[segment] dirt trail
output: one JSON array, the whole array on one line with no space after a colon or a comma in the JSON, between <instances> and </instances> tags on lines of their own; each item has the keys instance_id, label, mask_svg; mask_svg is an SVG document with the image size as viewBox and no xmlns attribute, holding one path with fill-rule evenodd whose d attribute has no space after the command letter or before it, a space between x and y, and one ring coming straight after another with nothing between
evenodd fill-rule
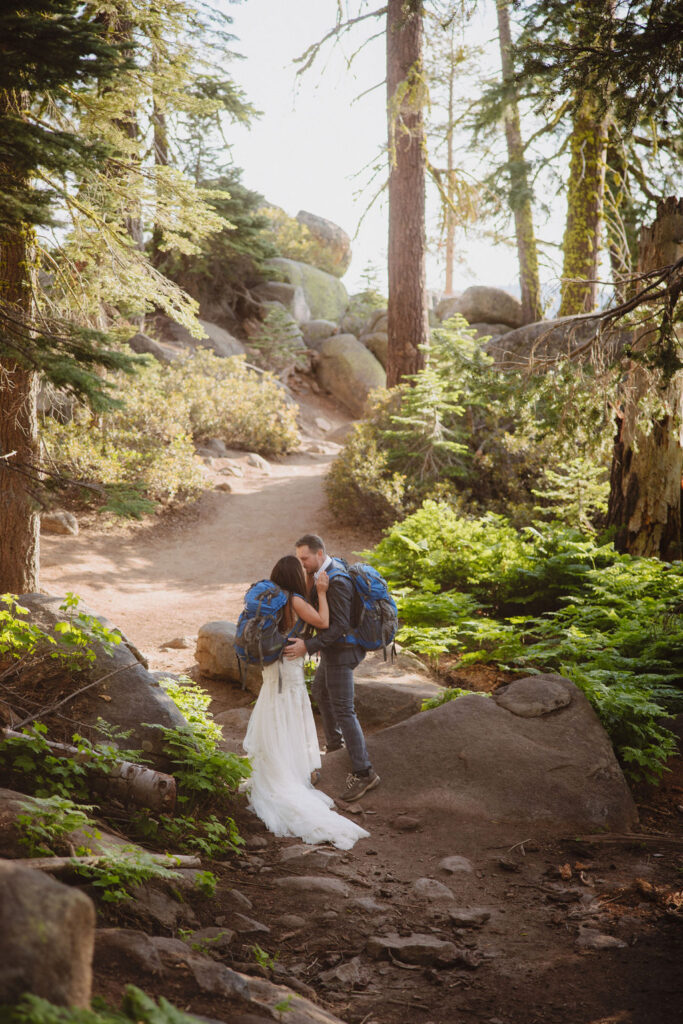
<instances>
[{"instance_id":1,"label":"dirt trail","mask_svg":"<svg viewBox=\"0 0 683 1024\"><path fill-rule=\"evenodd\" d=\"M348 416L321 397L308 394L302 414L302 445L299 451L277 462L271 460L269 472L250 465L245 452L230 452L230 461L243 469L244 477L224 475L225 460L216 460L206 473L213 485L229 482L231 493L209 489L192 508L145 522L84 530L76 537L42 535L40 589L57 595L73 590L93 609L109 618L147 655L152 668L174 670L187 665L189 651L159 651L162 644L177 637L193 637L204 622L226 618L236 621L247 585L268 575L277 558L291 551L294 540L307 530L322 533L331 551L347 557L373 541L372 535L340 529L327 509L322 485L325 474L339 446L326 437L348 427ZM325 431L315 424L322 416L331 428Z\"/></svg>"},{"instance_id":2,"label":"dirt trail","mask_svg":"<svg viewBox=\"0 0 683 1024\"><path fill-rule=\"evenodd\" d=\"M682 936L678 914L665 910L664 897L677 897L683 865L680 843L683 767L679 758L666 785L641 797L643 823L654 843L594 847L573 841L544 841L533 827L480 822L475 828L460 820L398 817L384 810L381 785L364 803L360 819L372 835L339 860L330 873L345 878L363 898L352 914L348 905L333 910L325 894L307 908L299 893L288 895L275 883L293 870L281 854L296 841L274 839L246 809L238 807L238 826L247 840L248 855L214 867L222 874L218 893L200 912L202 926L223 925L235 912L229 898L235 887L253 900L252 916L266 926L258 938L285 974L288 984L297 984L350 1024L402 1024L407 1018L430 1024L472 1021L483 1024L667 1024L680 1020ZM152 669L183 672L193 667L194 642L179 650L163 650L162 644L177 637L194 637L202 622L238 616L246 585L268 574L272 565L305 530L321 531L332 551L347 556L375 542L375 536L341 530L326 510L322 481L349 419L323 399L308 393L302 397L302 449L264 471L249 465L245 453L230 453L245 475L226 476L220 460L206 470L214 487L229 481L232 491L209 490L193 508L138 524L84 530L79 537L42 537L42 589L59 595L71 589L123 630L149 658ZM95 990L117 1002L123 979L218 1020L263 1020L226 1005L225 997L203 994L184 965L160 978L106 961L97 968ZM456 942L463 958L454 968L409 966L395 959L375 961L367 954L367 939L390 930ZM444 907L416 899L414 887L418 878L439 878L452 886L454 907L486 908L492 919L479 930L455 925ZM598 928L624 940L617 948L597 952L576 947L578 931L594 910L599 900ZM216 684L214 711L243 706L253 698L236 685ZM253 972L253 935L236 938L225 963ZM447 879L439 866L443 856L470 857L471 869ZM360 969L359 981L325 981L325 968ZM318 863L307 859L297 873ZM306 924L291 927L303 912ZM672 840L656 846L657 836Z\"/></svg>"}]
</instances>

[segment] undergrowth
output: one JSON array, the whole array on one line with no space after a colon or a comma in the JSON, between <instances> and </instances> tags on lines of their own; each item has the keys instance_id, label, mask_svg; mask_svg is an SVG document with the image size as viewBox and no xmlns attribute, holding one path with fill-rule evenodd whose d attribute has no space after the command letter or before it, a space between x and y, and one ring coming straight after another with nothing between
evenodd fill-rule
<instances>
[{"instance_id":1,"label":"undergrowth","mask_svg":"<svg viewBox=\"0 0 683 1024\"><path fill-rule=\"evenodd\" d=\"M80 491L83 500L93 501L99 490L101 509L119 515L139 518L163 504L194 497L203 487L200 465L195 456L195 445L209 438L221 438L227 446L273 456L282 455L298 445L296 407L287 404L284 392L270 373L258 373L246 366L242 356L223 358L204 348L180 356L168 367L153 361L131 377L114 381L120 388L124 407L96 415L86 408L75 408L72 420L64 423L46 416L41 427L48 468L54 473L53 486L63 487L65 480L90 485Z\"/></svg>"},{"instance_id":2,"label":"undergrowth","mask_svg":"<svg viewBox=\"0 0 683 1024\"><path fill-rule=\"evenodd\" d=\"M209 857L238 851L243 843L230 812L237 789L250 772L249 760L219 750L220 732L208 711L210 697L189 678L163 680L166 691L185 716L188 725L174 729L156 726L162 733L162 748L177 782L176 813L159 815L150 811L127 812L122 824L121 807L113 808L113 819L98 785L99 817L105 824L111 820L131 839L143 840L158 851L197 852ZM38 720L26 725L19 734L0 739L0 782L32 797L15 822L23 844L33 856L89 856L100 837L99 824L92 818L93 774L100 776L121 760L145 764L142 752L121 746L131 733L120 732L100 720L96 741L73 734L73 752L50 743L46 725ZM65 670L76 672L95 658L95 643L107 651L121 638L80 610L78 598L70 594L63 608L66 618L49 633L27 620L25 610L9 596L0 601L0 663L2 680L55 657ZM132 887L151 877L168 877L175 864L171 855L168 865L132 846L125 845L98 858L98 864L74 865L74 872L83 875L108 902L126 898ZM198 879L201 890L210 894L216 882L208 872Z\"/></svg>"},{"instance_id":3,"label":"undergrowth","mask_svg":"<svg viewBox=\"0 0 683 1024\"><path fill-rule=\"evenodd\" d=\"M174 1006L161 996L158 1002L133 985L127 985L120 1009L113 1008L100 998L94 998L90 1009L58 1006L32 994L24 995L15 1006L0 1006L0 1019L6 1024L199 1024L199 1018L188 1014Z\"/></svg>"},{"instance_id":4,"label":"undergrowth","mask_svg":"<svg viewBox=\"0 0 683 1024\"><path fill-rule=\"evenodd\" d=\"M575 682L594 706L628 775L653 781L660 776L675 748L675 737L665 724L666 717L683 710L683 564L619 555L612 546L558 524L543 524L517 530L504 517L489 515L476 519L463 518L449 505L427 500L417 512L391 528L368 558L388 579L403 623L397 639L412 651L436 661L445 652L455 652L462 663L484 661L518 673L558 672Z\"/></svg>"},{"instance_id":5,"label":"undergrowth","mask_svg":"<svg viewBox=\"0 0 683 1024\"><path fill-rule=\"evenodd\" d=\"M390 391L374 391L374 402L367 417L355 425L326 479L327 498L334 513L348 522L386 526L415 511L425 498L448 499L475 516L486 510L505 514L516 526L561 515L563 522L590 532L605 514L608 491L607 467L613 433L603 380L598 384L590 369L560 362L537 376L507 371L502 375L464 320L456 316L432 331L423 369Z\"/></svg>"}]
</instances>

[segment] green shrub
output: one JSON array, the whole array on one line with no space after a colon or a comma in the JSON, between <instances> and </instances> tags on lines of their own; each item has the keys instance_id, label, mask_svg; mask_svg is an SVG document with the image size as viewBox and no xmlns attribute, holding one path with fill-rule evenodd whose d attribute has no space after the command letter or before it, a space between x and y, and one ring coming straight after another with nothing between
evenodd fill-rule
<instances>
[{"instance_id":1,"label":"green shrub","mask_svg":"<svg viewBox=\"0 0 683 1024\"><path fill-rule=\"evenodd\" d=\"M683 710L683 564L619 555L612 547L553 523L516 530L502 517L462 518L449 505L426 501L420 510L393 527L373 552L364 553L390 581L403 623L397 639L410 649L430 657L456 651L462 662L487 661L520 672L558 671L582 689L595 708L628 774L652 780L659 776L676 747L673 735L662 723L670 713Z\"/></svg>"},{"instance_id":2,"label":"green shrub","mask_svg":"<svg viewBox=\"0 0 683 1024\"><path fill-rule=\"evenodd\" d=\"M25 994L15 1006L0 1006L0 1015L4 1024L199 1024L199 1018L185 1013L160 996L158 1003L135 986L127 985L120 1010L116 1010L99 997L93 1000L91 1009L57 1006L33 994Z\"/></svg>"},{"instance_id":3,"label":"green shrub","mask_svg":"<svg viewBox=\"0 0 683 1024\"><path fill-rule=\"evenodd\" d=\"M41 430L51 466L71 480L103 484L106 495L104 509L118 514L138 517L150 511L156 502L165 503L197 495L203 486L200 465L195 456L195 442L218 436L229 446L274 455L284 454L298 444L295 406L288 405L283 391L272 376L248 369L242 357L221 358L208 350L183 355L168 368L152 362L132 378L115 379L126 404L120 409L96 416L84 409L78 409L72 421L64 424L47 417Z\"/></svg>"},{"instance_id":4,"label":"green shrub","mask_svg":"<svg viewBox=\"0 0 683 1024\"><path fill-rule=\"evenodd\" d=\"M350 437L331 470L330 506L337 515L352 523L365 521L363 502L344 501L355 471L360 470L356 490L370 500L398 475L405 479L402 497L403 514L412 512L426 497L442 497L475 515L485 510L505 514L516 525L525 525L540 517L560 518L564 524L590 530L604 512L608 486L606 465L611 447L611 429L602 386L598 388L588 372L561 363L538 378L497 370L463 319L457 316L433 331L425 368L376 402L366 419ZM374 444L383 457L365 464L363 456Z\"/></svg>"},{"instance_id":5,"label":"green shrub","mask_svg":"<svg viewBox=\"0 0 683 1024\"><path fill-rule=\"evenodd\" d=\"M399 473L389 473L387 467L387 456L380 448L372 430L365 421L354 425L344 448L333 464L323 484L330 506L338 516L349 522L360 522L379 527L388 525L402 516L406 482L404 476Z\"/></svg>"},{"instance_id":6,"label":"green shrub","mask_svg":"<svg viewBox=\"0 0 683 1024\"><path fill-rule=\"evenodd\" d=\"M287 311L276 306L270 309L261 323L249 340L250 360L260 367L278 374L292 368L304 369L308 367L309 360L302 342L301 333L296 323Z\"/></svg>"}]
</instances>

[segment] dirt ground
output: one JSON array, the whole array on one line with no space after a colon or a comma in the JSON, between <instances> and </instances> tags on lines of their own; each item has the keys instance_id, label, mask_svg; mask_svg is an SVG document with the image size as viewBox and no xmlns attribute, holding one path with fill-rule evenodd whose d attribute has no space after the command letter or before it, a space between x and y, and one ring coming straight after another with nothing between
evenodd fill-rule
<instances>
[{"instance_id":1,"label":"dirt ground","mask_svg":"<svg viewBox=\"0 0 683 1024\"><path fill-rule=\"evenodd\" d=\"M236 821L247 843L247 854L212 866L221 879L215 898L201 901L195 909L203 927L229 919L231 889L238 889L253 902L249 915L270 929L256 940L272 960L265 973L309 996L350 1024L451 1024L676 1024L683 1021L683 761L678 757L659 789L643 787L635 794L641 814L640 834L605 840L600 837L549 839L533 827L492 822L487 827L445 818L387 816L382 810L381 789L365 798L359 819L372 835L346 854L335 854L325 872L347 882L355 901L344 905L322 898L312 903L278 885L278 879L298 873L326 873L284 864L281 851L297 842L270 837L242 804L236 804ZM73 591L121 628L149 659L151 669L193 672L194 638L201 623L215 619L236 619L247 584L265 575L301 532L320 531L335 553L352 556L377 538L339 530L325 508L322 480L348 419L325 399L309 392L301 395L304 440L301 451L271 466L270 473L249 465L245 453L230 453L245 475L225 476L221 459L207 470L213 482L230 482L231 492L210 491L191 509L138 524L84 528L77 537L43 536L41 588L53 594ZM113 962L97 964L96 991L115 999L126 981L175 1000L180 1007L226 1022L249 1020L228 1000L202 994L182 964L170 980L144 976ZM453 942L461 954L455 965L409 966L396 957L372 958L366 949L369 936L390 932L427 934ZM455 907L484 907L491 915L480 927L462 927L452 921L449 906L416 898L413 883L421 877L435 878L452 888ZM254 973L253 935L221 954L227 966ZM216 711L243 705L251 699L235 685L212 684ZM586 949L576 942L585 926L622 942L614 948ZM438 866L444 857L467 857L472 869L448 875ZM353 962L358 970L344 981L320 975ZM164 648L165 643L185 639L188 646ZM291 915L306 922L294 927Z\"/></svg>"}]
</instances>

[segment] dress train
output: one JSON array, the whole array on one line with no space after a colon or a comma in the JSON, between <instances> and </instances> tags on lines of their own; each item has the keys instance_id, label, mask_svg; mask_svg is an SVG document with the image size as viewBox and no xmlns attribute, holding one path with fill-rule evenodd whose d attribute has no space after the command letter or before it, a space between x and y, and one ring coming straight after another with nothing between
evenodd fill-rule
<instances>
[{"instance_id":1,"label":"dress train","mask_svg":"<svg viewBox=\"0 0 683 1024\"><path fill-rule=\"evenodd\" d=\"M310 781L311 772L321 767L318 738L304 678L303 659L284 660L264 667L262 688L250 718L243 745L252 765L252 774L246 786L251 808L271 832L278 836L297 836L310 845L328 841L340 849L350 849L358 839L368 837L368 832L332 809L334 802L328 795L314 788ZM283 687L279 693L280 671Z\"/></svg>"}]
</instances>

